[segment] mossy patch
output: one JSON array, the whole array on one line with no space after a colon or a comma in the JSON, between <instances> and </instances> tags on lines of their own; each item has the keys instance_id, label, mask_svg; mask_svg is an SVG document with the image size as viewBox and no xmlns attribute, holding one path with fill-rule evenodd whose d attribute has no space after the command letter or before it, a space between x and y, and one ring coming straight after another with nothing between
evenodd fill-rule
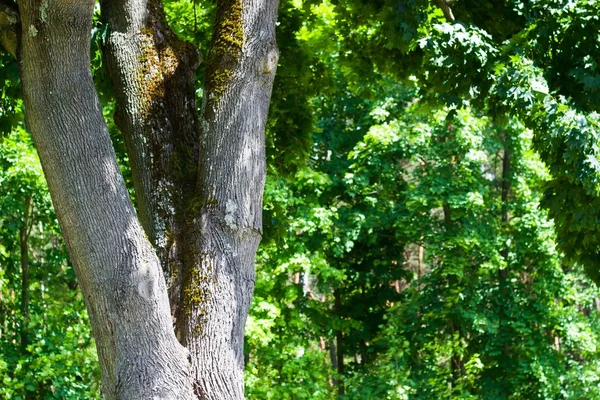
<instances>
[{"instance_id":1,"label":"mossy patch","mask_svg":"<svg viewBox=\"0 0 600 400\"><path fill-rule=\"evenodd\" d=\"M189 200L188 204L187 213L188 219L187 223L191 225L191 226L195 225L194 219L196 218L203 209L212 208L218 207L218 200L213 198L205 199L204 196L195 195Z\"/></svg>"},{"instance_id":2,"label":"mossy patch","mask_svg":"<svg viewBox=\"0 0 600 400\"><path fill-rule=\"evenodd\" d=\"M138 59L139 63L137 78L142 89L142 95L144 112L151 112L153 105L164 98L166 90L165 86L167 81L172 80L178 73L178 68L183 64L185 69L190 67L194 69L198 66L199 60L198 52L193 45L179 38L166 24L166 18L159 2L150 2L149 7L149 17L145 26L141 28L139 34L141 49ZM161 31L161 35L156 34Z\"/></svg>"},{"instance_id":3,"label":"mossy patch","mask_svg":"<svg viewBox=\"0 0 600 400\"><path fill-rule=\"evenodd\" d=\"M211 77L213 85L211 94L217 98L217 99L221 97L225 91L227 85L231 80L233 74L231 70L227 69L222 69L214 71Z\"/></svg>"},{"instance_id":4,"label":"mossy patch","mask_svg":"<svg viewBox=\"0 0 600 400\"><path fill-rule=\"evenodd\" d=\"M226 90L234 76L234 71L239 62L245 40L243 22L243 10L241 0L231 0L222 2L218 8L209 57L207 62L206 77L206 91L209 95L207 104L216 105Z\"/></svg>"},{"instance_id":5,"label":"mossy patch","mask_svg":"<svg viewBox=\"0 0 600 400\"><path fill-rule=\"evenodd\" d=\"M209 285L213 278L210 274L201 271L196 267L190 271L190 279L183 291L184 297L184 307L186 315L191 316L193 308L202 312L202 305L210 301L210 292Z\"/></svg>"},{"instance_id":6,"label":"mossy patch","mask_svg":"<svg viewBox=\"0 0 600 400\"><path fill-rule=\"evenodd\" d=\"M156 32L150 27L146 25L140 32L141 53L138 58L138 79L142 90L143 112L148 113L152 108L152 104L164 98L165 94L165 81L175 74L180 62L180 58L177 53L177 49L173 48L170 43L166 43L162 46L159 46L155 37Z\"/></svg>"},{"instance_id":7,"label":"mossy patch","mask_svg":"<svg viewBox=\"0 0 600 400\"><path fill-rule=\"evenodd\" d=\"M204 326L208 320L207 304L211 301L211 288L216 284L216 278L211 263L212 257L208 253L200 256L200 265L196 265L188 272L188 276L183 291L183 308L185 316L193 323L193 331L195 335L201 335L204 329Z\"/></svg>"},{"instance_id":8,"label":"mossy patch","mask_svg":"<svg viewBox=\"0 0 600 400\"><path fill-rule=\"evenodd\" d=\"M218 53L226 54L234 58L238 58L244 43L244 38L242 14L242 5L241 0L234 0L226 2L220 18L218 19L214 34L214 39L211 51Z\"/></svg>"}]
</instances>

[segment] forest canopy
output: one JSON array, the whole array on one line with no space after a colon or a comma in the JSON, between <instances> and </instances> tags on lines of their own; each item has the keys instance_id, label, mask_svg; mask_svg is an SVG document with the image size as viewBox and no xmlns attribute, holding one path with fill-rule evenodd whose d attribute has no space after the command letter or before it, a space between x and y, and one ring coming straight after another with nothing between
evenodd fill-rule
<instances>
[{"instance_id":1,"label":"forest canopy","mask_svg":"<svg viewBox=\"0 0 600 400\"><path fill-rule=\"evenodd\" d=\"M276 26L278 58L265 128L266 178L253 295L244 332L243 355L245 396L250 399L600 399L600 137L600 2L589 0L476 1L472 0L280 0ZM61 229L30 129L23 82L8 26L22 2L0 1L0 40L6 52L0 56L0 292L0 399L99 399L105 372L101 370L84 298ZM231 97L227 83L234 81L249 40L237 42L236 1L163 0L165 22L152 13L152 27L167 23L174 35L158 46L162 69L171 56L160 47L179 50L194 89L194 112L203 117L199 123L180 120L207 135L202 121L215 121ZM160 261L168 260L177 221L218 202L199 196L187 205L174 200L175 222L167 219L163 244L148 226L158 223L143 211L149 195L138 186L140 157L132 152L124 98L126 79L115 78L114 67L119 62L114 28L105 9L96 4L91 29L91 73L101 109L127 191ZM175 321L197 318L188 334L203 337L205 316L211 309L174 302L168 292ZM182 197L193 192L197 169L172 168ZM208 171L209 163L185 151L190 137L185 135L164 169L189 158ZM181 294L182 299L210 296L202 273ZM224 224L241 225L230 217L247 209L225 203ZM154 58L138 58L146 77L153 76ZM146 114L178 120L165 108L149 108ZM182 283L163 265L168 290ZM181 245L191 254L197 241ZM270 87L266 77L259 87Z\"/></svg>"}]
</instances>

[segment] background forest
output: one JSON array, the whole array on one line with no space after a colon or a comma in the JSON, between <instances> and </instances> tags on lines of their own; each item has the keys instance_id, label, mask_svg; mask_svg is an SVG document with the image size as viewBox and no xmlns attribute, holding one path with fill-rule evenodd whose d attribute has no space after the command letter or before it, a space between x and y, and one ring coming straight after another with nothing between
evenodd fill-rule
<instances>
[{"instance_id":1,"label":"background forest","mask_svg":"<svg viewBox=\"0 0 600 400\"><path fill-rule=\"evenodd\" d=\"M280 55L267 129L268 173L264 206L264 235L257 262L257 280L252 308L246 328L246 391L248 399L600 399L600 294L593 280L600 276L600 165L599 158L600 58L600 3L592 0L542 0L489 2L458 0L451 6L419 0L281 0L277 35ZM69 399L98 398L100 376L84 304L64 246L36 152L24 124L17 66L9 55L0 56L0 284L0 399ZM173 30L206 53L215 6L212 0L163 1ZM121 166L134 197L123 140L113 122L114 98L99 51L107 30L98 20L93 30L93 72ZM198 97L202 98L203 65L198 72Z\"/></svg>"}]
</instances>

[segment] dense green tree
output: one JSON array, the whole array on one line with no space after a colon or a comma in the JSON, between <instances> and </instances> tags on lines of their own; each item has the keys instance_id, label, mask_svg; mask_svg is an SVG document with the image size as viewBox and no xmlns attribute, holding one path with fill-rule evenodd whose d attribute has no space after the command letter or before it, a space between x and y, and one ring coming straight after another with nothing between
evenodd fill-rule
<instances>
[{"instance_id":1,"label":"dense green tree","mask_svg":"<svg viewBox=\"0 0 600 400\"><path fill-rule=\"evenodd\" d=\"M456 3L452 20L448 22L441 8L432 3L423 1L396 2L391 0L376 2L358 0L336 3L337 20L343 29L357 29L353 35L347 32L342 36L346 63L361 65L361 71L387 71L402 80L414 75L420 79L422 95L429 103L459 105L470 104L491 115L513 115L534 132L534 146L550 169L551 176L542 202L556 223L560 246L570 260L583 264L591 277L596 278L598 267L597 218L598 150L596 133L598 128L597 101L600 85L597 78L598 44L588 33L599 29L598 1L509 1L496 5L488 2L462 1Z\"/></svg>"},{"instance_id":2,"label":"dense green tree","mask_svg":"<svg viewBox=\"0 0 600 400\"><path fill-rule=\"evenodd\" d=\"M321 81L322 93L311 100L317 121L307 167L290 177L274 176L267 184L268 243L263 246L255 304L250 326L250 394L256 398L333 398L344 380L347 398L562 398L596 398L597 292L579 269L555 250L554 227L539 207L540 198L557 173L551 166L549 174L532 151L532 128L543 118L558 118L535 108L542 102L553 104L540 69L522 56L524 51L502 42L511 37L520 38L542 17L503 7L492 12L502 17L490 22L481 6L459 7L452 13L469 21L464 24L446 24L443 12L430 3L403 3L406 13L398 12L398 3L356 1L303 5L305 24L295 37L306 47L324 50L331 70L320 75L334 79ZM533 147L543 151L540 141L554 138L564 118L533 130ZM572 151L571 157L587 157L582 151ZM571 162L559 155L560 164Z\"/></svg>"}]
</instances>

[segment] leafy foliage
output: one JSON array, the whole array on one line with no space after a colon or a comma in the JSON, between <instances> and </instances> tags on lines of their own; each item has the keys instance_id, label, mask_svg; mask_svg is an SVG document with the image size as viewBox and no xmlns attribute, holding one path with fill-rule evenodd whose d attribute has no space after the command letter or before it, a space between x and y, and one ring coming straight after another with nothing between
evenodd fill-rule
<instances>
[{"instance_id":1,"label":"leafy foliage","mask_svg":"<svg viewBox=\"0 0 600 400\"><path fill-rule=\"evenodd\" d=\"M281 0L278 30L280 57L267 129L268 176L264 208L265 233L258 259L255 296L246 329L247 393L250 399L415 399L448 398L473 399L599 399L600 292L590 278L600 282L600 186L598 40L600 3L587 0L544 0L489 2L462 0L451 4L456 21L449 24L435 2L420 0ZM6 55L0 56L0 131L3 137L0 150L0 398L92 398L98 395L98 374L84 306L64 248L41 171L23 124L17 64ZM206 58L214 16L214 1L165 0L168 21L179 36L196 44ZM131 189L128 159L121 136L111 119L115 103L99 50L108 28L97 21L92 33L92 68L108 126L123 173ZM24 223L32 227L28 238L30 273L28 318L22 313L20 236ZM198 96L201 100L204 66L197 71ZM28 197L32 214L25 213ZM29 342L20 347L24 332Z\"/></svg>"},{"instance_id":2,"label":"leafy foliage","mask_svg":"<svg viewBox=\"0 0 600 400\"><path fill-rule=\"evenodd\" d=\"M68 262L65 246L60 237L59 229L39 162L28 135L20 127L5 136L0 146L0 267L0 383L0 397L8 399L31 398L45 398L68 399L93 398L99 395L99 373L95 348L92 341L83 298L77 289L74 273ZM29 232L26 240L29 251L29 284L23 289L22 260L22 244L19 240L20 231L24 228ZM29 298L26 316L23 312L24 290ZM31 211L24 210L28 204Z\"/></svg>"}]
</instances>

